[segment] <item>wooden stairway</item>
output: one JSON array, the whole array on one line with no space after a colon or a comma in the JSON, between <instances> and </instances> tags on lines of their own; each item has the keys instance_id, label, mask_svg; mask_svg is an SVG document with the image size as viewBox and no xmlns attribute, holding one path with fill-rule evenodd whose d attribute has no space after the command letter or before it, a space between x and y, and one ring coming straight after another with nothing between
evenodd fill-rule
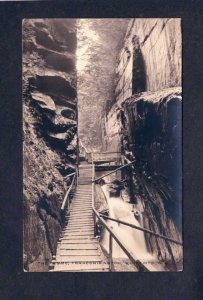
<instances>
[{"instance_id":1,"label":"wooden stairway","mask_svg":"<svg viewBox=\"0 0 203 300\"><path fill-rule=\"evenodd\" d=\"M66 217L67 223L62 233L57 249L56 258L52 262L55 268L51 271L58 272L100 272L109 271L108 265L102 252L98 241L94 236L94 224L92 212L92 187L91 183L92 175L92 166L87 164L82 164L79 168L79 174L78 183L75 194L73 198L69 213Z\"/></svg>"}]
</instances>

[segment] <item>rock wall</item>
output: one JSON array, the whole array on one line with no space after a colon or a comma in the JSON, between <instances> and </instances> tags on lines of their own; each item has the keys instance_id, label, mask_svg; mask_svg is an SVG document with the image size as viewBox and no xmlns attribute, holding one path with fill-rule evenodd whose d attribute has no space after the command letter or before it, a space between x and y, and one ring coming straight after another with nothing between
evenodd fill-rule
<instances>
[{"instance_id":1,"label":"rock wall","mask_svg":"<svg viewBox=\"0 0 203 300\"><path fill-rule=\"evenodd\" d=\"M181 129L182 116L181 111L182 107L181 82L181 28L180 19L132 19L129 24L119 57L116 71L117 83L112 101L106 105L106 115L102 124L103 140L103 150L112 151L121 151L125 157L125 163L136 159L135 164L124 171L123 176L128 183L132 203L136 204L138 208L143 206L143 225L151 230L176 239L181 239L182 221L181 211L182 207L181 194L182 177L181 170ZM155 253L159 259L167 262L170 269L182 269L182 247L146 235L147 242L149 250ZM177 261L180 265L176 265Z\"/></svg>"},{"instance_id":2,"label":"rock wall","mask_svg":"<svg viewBox=\"0 0 203 300\"><path fill-rule=\"evenodd\" d=\"M182 100L181 87L170 88L155 92L144 92L129 98L123 102L121 107L114 105L107 117L109 126L106 132L110 134L110 138L106 138L108 149L115 151L118 145L125 158L124 163L136 160L134 164L123 171L123 180L127 182L132 203L136 204L136 208L142 212L143 226L153 231L181 241L182 221L182 175L181 171L182 167L181 163L182 155L181 148L182 134ZM167 267L172 270L182 269L182 248L174 244L146 235L146 239L149 251L153 252L159 259L167 263Z\"/></svg>"},{"instance_id":3,"label":"rock wall","mask_svg":"<svg viewBox=\"0 0 203 300\"><path fill-rule=\"evenodd\" d=\"M120 53L116 70L117 78L117 83L114 102L121 102L135 93L146 91L155 91L176 86L181 86L181 56L182 52L181 41L181 19L140 19L132 19L127 30L123 47Z\"/></svg>"},{"instance_id":4,"label":"rock wall","mask_svg":"<svg viewBox=\"0 0 203 300\"><path fill-rule=\"evenodd\" d=\"M28 271L47 271L52 257L55 253L58 239L61 231L62 223L60 209L65 191L70 183L70 178L66 176L74 171L76 160L77 121L76 82L75 54L76 48L76 21L64 19L36 19L34 20L28 19L23 21L23 132L24 136L23 151L23 184L24 206L24 268Z\"/></svg>"},{"instance_id":5,"label":"rock wall","mask_svg":"<svg viewBox=\"0 0 203 300\"><path fill-rule=\"evenodd\" d=\"M143 93L138 97L132 97L123 103L121 114L122 150L126 158L126 162L136 159L136 161L132 168L124 171L124 177L131 182L131 201L136 204L142 203L144 209L143 218L145 227L159 233L179 240L181 239L182 211L182 195L181 184L182 180L181 167L181 146L182 118L181 120L182 97L180 88L170 88L157 92L147 92ZM173 259L180 262L182 255L182 247L160 240L157 241L152 237L146 235L149 249L156 254L161 259L167 260L174 264Z\"/></svg>"}]
</instances>

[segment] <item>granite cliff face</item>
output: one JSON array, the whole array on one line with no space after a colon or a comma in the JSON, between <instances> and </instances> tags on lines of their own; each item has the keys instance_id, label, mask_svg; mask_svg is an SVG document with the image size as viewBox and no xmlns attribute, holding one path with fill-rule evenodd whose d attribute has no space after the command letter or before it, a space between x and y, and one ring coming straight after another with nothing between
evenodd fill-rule
<instances>
[{"instance_id":1,"label":"granite cliff face","mask_svg":"<svg viewBox=\"0 0 203 300\"><path fill-rule=\"evenodd\" d=\"M24 179L24 185L23 189L24 199L24 268L28 271L47 271L53 254L55 254L57 243L61 230L62 222L60 212L60 207L62 202L65 189L70 185L70 179L66 176L73 172L76 164L77 105L76 100L76 75L75 62L76 40L76 27L75 20L35 19L37 20L24 20L23 27L23 129L24 137L23 150L24 167L23 171Z\"/></svg>"},{"instance_id":2,"label":"granite cliff face","mask_svg":"<svg viewBox=\"0 0 203 300\"><path fill-rule=\"evenodd\" d=\"M118 103L123 101L127 98L136 93L147 91L155 91L176 86L181 86L181 56L182 52L181 35L181 20L172 18L174 19L132 19L129 24L125 37L123 47L120 53L116 70L117 83L115 92L115 96L112 100Z\"/></svg>"},{"instance_id":3,"label":"granite cliff face","mask_svg":"<svg viewBox=\"0 0 203 300\"><path fill-rule=\"evenodd\" d=\"M103 150L112 151L122 151L126 163L135 159L135 164L124 171L123 176L128 183L131 200L138 208L142 206L143 216L143 226L164 235L181 240L181 183L182 179L181 168L181 113L182 105L181 82L181 31L179 19L133 19L129 24L119 57L116 70L116 83L115 94L112 102L107 104L105 117L102 128L103 132ZM170 269L180 268L175 264L182 260L182 249L178 246L146 235L148 249L155 254L161 260L167 261Z\"/></svg>"},{"instance_id":4,"label":"granite cliff face","mask_svg":"<svg viewBox=\"0 0 203 300\"><path fill-rule=\"evenodd\" d=\"M182 179L181 172L181 113L182 97L180 88L170 88L160 92L143 93L138 97L132 97L123 103L123 109L121 113L122 149L127 161L137 160L131 170L125 170L123 175L131 184L131 199L132 203L141 204L144 208L143 217L144 227L148 228L163 235L171 237L181 241L181 222L182 218L181 211L181 183ZM150 236L146 236L149 249L156 254L161 259L169 261L173 264L174 257L177 261L181 260L182 254L182 248L162 240L157 240Z\"/></svg>"}]
</instances>

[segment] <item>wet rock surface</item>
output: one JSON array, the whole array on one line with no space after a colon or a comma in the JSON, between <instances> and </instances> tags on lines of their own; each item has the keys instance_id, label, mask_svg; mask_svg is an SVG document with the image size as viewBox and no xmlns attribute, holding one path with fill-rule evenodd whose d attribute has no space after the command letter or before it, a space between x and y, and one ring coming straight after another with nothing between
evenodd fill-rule
<instances>
[{"instance_id":1,"label":"wet rock surface","mask_svg":"<svg viewBox=\"0 0 203 300\"><path fill-rule=\"evenodd\" d=\"M55 252L62 225L60 209L65 191L70 184L70 179L66 176L74 171L76 159L76 139L77 129L76 116L77 114L75 68L76 30L75 20L56 20L50 19L43 20L37 19L35 20L25 20L23 26L23 93L24 97L23 106L23 117L24 149L23 154L24 164L23 175L24 191L24 268L28 271L48 271L48 267Z\"/></svg>"},{"instance_id":2,"label":"wet rock surface","mask_svg":"<svg viewBox=\"0 0 203 300\"><path fill-rule=\"evenodd\" d=\"M143 93L139 96L135 96L128 99L123 103L121 115L122 150L126 158L126 162L136 159L136 162L123 173L124 177L128 179L131 195L131 203L142 203L144 208L143 218L145 227L153 231L181 241L181 219L182 221L181 210L182 205L181 198L181 105L182 97L180 88L173 88L164 90L159 92ZM174 260L179 261L182 256L182 248L176 245L160 239L156 240L153 236L146 235L146 238L149 250L155 253L159 259L170 262L170 268L175 268Z\"/></svg>"},{"instance_id":3,"label":"wet rock surface","mask_svg":"<svg viewBox=\"0 0 203 300\"><path fill-rule=\"evenodd\" d=\"M131 203L142 208L143 227L147 228L153 231L178 240L182 240L182 215L181 211L182 207L181 172L181 119L182 99L181 88L177 87L162 90L154 92L145 92L137 94L123 101L122 105L114 104L107 116L106 128L105 145L111 151L120 148L125 157L125 164L135 160L134 164L130 166L123 171L123 179L127 184ZM146 234L146 238L148 250L156 255L158 259L168 263L166 267L172 270L176 270L177 266L182 264L182 248L179 246ZM113 195L117 195L113 189Z\"/></svg>"}]
</instances>

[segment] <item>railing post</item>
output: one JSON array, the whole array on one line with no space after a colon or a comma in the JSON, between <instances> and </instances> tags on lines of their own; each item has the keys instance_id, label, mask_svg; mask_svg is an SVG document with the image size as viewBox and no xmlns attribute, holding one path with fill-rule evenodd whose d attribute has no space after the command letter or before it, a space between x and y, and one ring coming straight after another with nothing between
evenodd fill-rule
<instances>
[{"instance_id":1,"label":"railing post","mask_svg":"<svg viewBox=\"0 0 203 300\"><path fill-rule=\"evenodd\" d=\"M112 236L110 231L109 233L109 270L112 271L112 249L113 251L112 246Z\"/></svg>"},{"instance_id":2,"label":"railing post","mask_svg":"<svg viewBox=\"0 0 203 300\"><path fill-rule=\"evenodd\" d=\"M92 162L92 209L94 206L94 191L95 185L94 181L95 177L95 171L93 161ZM95 211L92 211L93 215L94 227L94 236L96 236L96 216L94 212Z\"/></svg>"},{"instance_id":3,"label":"railing post","mask_svg":"<svg viewBox=\"0 0 203 300\"><path fill-rule=\"evenodd\" d=\"M96 235L96 217L94 213L93 213L94 227L94 238Z\"/></svg>"},{"instance_id":4,"label":"railing post","mask_svg":"<svg viewBox=\"0 0 203 300\"><path fill-rule=\"evenodd\" d=\"M67 204L67 210L69 211L70 202L69 204L70 200L69 196L68 194L68 198L67 201L68 199Z\"/></svg>"}]
</instances>

